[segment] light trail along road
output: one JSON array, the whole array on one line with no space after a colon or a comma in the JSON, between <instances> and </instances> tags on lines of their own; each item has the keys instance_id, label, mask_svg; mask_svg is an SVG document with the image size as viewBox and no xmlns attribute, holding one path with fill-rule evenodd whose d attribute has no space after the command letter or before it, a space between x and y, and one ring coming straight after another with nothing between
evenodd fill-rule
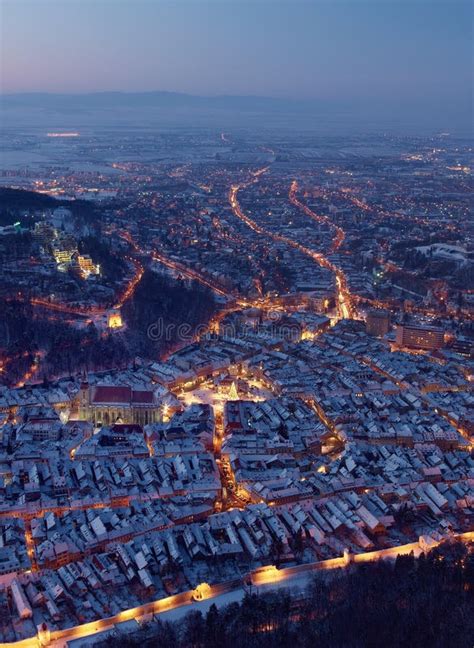
<instances>
[{"instance_id":1,"label":"light trail along road","mask_svg":"<svg viewBox=\"0 0 474 648\"><path fill-rule=\"evenodd\" d=\"M304 212L309 218L321 224L325 224L336 231L330 251L330 253L336 252L342 244L345 238L345 233L343 229L334 223L325 215L317 214L297 198L298 184L295 179L290 186L289 197L290 202L296 207Z\"/></svg>"},{"instance_id":2,"label":"light trail along road","mask_svg":"<svg viewBox=\"0 0 474 648\"><path fill-rule=\"evenodd\" d=\"M264 228L246 215L243 211L238 200L238 192L242 189L248 187L257 182L260 176L268 171L269 167L265 167L260 169L252 174L252 179L244 183L232 185L229 191L228 198L234 215L247 225L250 228L257 233L268 237L277 242L281 242L293 248L298 250L315 261L321 267L328 269L335 275L336 291L336 302L338 317L341 319L350 319L355 317L355 310L352 301L351 295L349 291L345 274L338 268L323 254L310 249L284 235L272 232ZM295 197L296 207L302 205ZM312 212L311 212L317 220L319 218Z\"/></svg>"},{"instance_id":3,"label":"light trail along road","mask_svg":"<svg viewBox=\"0 0 474 648\"><path fill-rule=\"evenodd\" d=\"M407 544L380 550L334 558L315 563L311 563L280 569L272 565L261 567L235 580L214 585L201 584L192 590L125 610L112 617L102 619L62 630L52 631L48 645L61 648L74 639L89 637L101 632L114 629L115 625L125 621L139 620L148 615L161 614L182 608L184 613L192 609L199 609L199 605L204 601L225 604L229 601L223 595L239 592L243 595L250 585L253 592L284 587L303 587L307 579L315 572L346 568L353 564L372 562L383 560L394 560L399 555L406 555L413 553L417 558L423 550L419 542ZM1 644L5 648L36 648L40 645L37 637L31 637L20 642ZM474 541L474 531L455 535L452 538L465 544Z\"/></svg>"}]
</instances>

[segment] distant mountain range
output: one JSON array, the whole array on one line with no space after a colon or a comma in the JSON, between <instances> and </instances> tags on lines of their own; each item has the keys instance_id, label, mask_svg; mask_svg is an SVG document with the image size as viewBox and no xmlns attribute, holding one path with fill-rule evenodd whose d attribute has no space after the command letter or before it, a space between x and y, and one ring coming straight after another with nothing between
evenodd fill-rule
<instances>
[{"instance_id":1,"label":"distant mountain range","mask_svg":"<svg viewBox=\"0 0 474 648\"><path fill-rule=\"evenodd\" d=\"M200 96L168 91L130 92L117 91L78 94L24 93L0 95L0 108L3 124L10 127L43 123L60 127L63 119L65 127L85 124L139 122L143 124L210 125L221 128L239 126L263 128L271 127L310 130L323 133L336 132L396 132L404 134L432 134L440 130L472 135L471 107L455 101L445 105L428 97L398 96L396 101L384 97L373 98L363 97L351 100L303 100L257 96Z\"/></svg>"},{"instance_id":2,"label":"distant mountain range","mask_svg":"<svg viewBox=\"0 0 474 648\"><path fill-rule=\"evenodd\" d=\"M256 111L273 112L313 111L319 107L324 109L328 107L327 102L323 105L314 101L292 100L268 97L252 96L199 96L182 93L161 91L151 91L149 92L100 92L80 94L30 93L5 94L0 97L0 102L3 108L13 108L72 109L142 108L185 109L208 109L252 112Z\"/></svg>"}]
</instances>

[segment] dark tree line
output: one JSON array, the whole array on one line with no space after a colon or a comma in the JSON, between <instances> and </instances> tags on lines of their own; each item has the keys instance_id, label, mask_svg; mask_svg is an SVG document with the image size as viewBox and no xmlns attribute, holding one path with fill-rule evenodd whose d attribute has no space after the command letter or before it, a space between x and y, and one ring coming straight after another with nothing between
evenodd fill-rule
<instances>
[{"instance_id":1,"label":"dark tree line","mask_svg":"<svg viewBox=\"0 0 474 648\"><path fill-rule=\"evenodd\" d=\"M178 343L189 344L199 325L205 326L216 310L216 304L210 291L197 284L186 285L182 282L147 271L130 301L125 304L122 314L127 327L122 331L99 332L93 323L84 329L77 328L59 316L44 309L33 308L30 304L20 301L0 301L0 360L7 361L0 376L0 384L14 385L31 365L37 352L42 351L40 369L35 377L36 381L48 380L65 375L73 375L82 370L90 371L120 367L130 364L137 355L153 360ZM150 326L160 321L163 335L157 337L150 334ZM185 329L179 328L183 323L187 325Z\"/></svg>"},{"instance_id":2,"label":"dark tree line","mask_svg":"<svg viewBox=\"0 0 474 648\"><path fill-rule=\"evenodd\" d=\"M109 241L107 237L100 238L97 236L90 235L82 238L78 244L79 253L90 255L94 262L100 264L102 278L107 282L117 282L122 280L128 269L126 262L121 257L116 255L112 250Z\"/></svg>"},{"instance_id":3,"label":"dark tree line","mask_svg":"<svg viewBox=\"0 0 474 648\"><path fill-rule=\"evenodd\" d=\"M65 203L67 201L60 201L46 194L7 187L2 187L0 190L0 202L2 206L2 210L14 213L20 210L30 210L53 209Z\"/></svg>"},{"instance_id":4,"label":"dark tree line","mask_svg":"<svg viewBox=\"0 0 474 648\"><path fill-rule=\"evenodd\" d=\"M179 623L159 622L144 628L130 639L120 636L95 644L107 647L118 644L124 648L140 647L181 648L300 648L406 648L471 648L474 644L474 555L461 544L446 544L415 561L412 555L400 557L394 562L380 562L353 567L349 570L317 575L304 595L292 595L286 590L261 595L247 594L240 604L235 602L219 609L213 604L205 615L195 611L190 613Z\"/></svg>"},{"instance_id":5,"label":"dark tree line","mask_svg":"<svg viewBox=\"0 0 474 648\"><path fill-rule=\"evenodd\" d=\"M146 271L133 297L123 308L123 314L129 330L133 332L136 354L156 358L157 354L175 346L179 342L191 342L198 325L205 325L214 313L217 307L211 291L195 282L190 284L161 275L150 271ZM182 325L187 325L185 329Z\"/></svg>"},{"instance_id":6,"label":"dark tree line","mask_svg":"<svg viewBox=\"0 0 474 648\"><path fill-rule=\"evenodd\" d=\"M58 207L64 207L70 210L75 216L83 219L92 222L98 219L104 207L97 207L93 202L80 199L71 200L55 198L51 196L37 192L6 187L0 188L0 214L4 214L5 224L11 224L9 219L16 216L21 212L54 209Z\"/></svg>"},{"instance_id":7,"label":"dark tree line","mask_svg":"<svg viewBox=\"0 0 474 648\"><path fill-rule=\"evenodd\" d=\"M38 351L42 352L39 371L34 379L39 382L64 375L72 375L84 369L88 371L123 366L133 358L122 334L112 333L101 336L93 324L84 329L78 329L48 312L32 308L31 304L18 301L0 302L0 358L6 362L0 377L0 384L12 385L16 383L31 365Z\"/></svg>"},{"instance_id":8,"label":"dark tree line","mask_svg":"<svg viewBox=\"0 0 474 648\"><path fill-rule=\"evenodd\" d=\"M23 232L14 234L2 235L0 242L0 263L5 263L22 259L30 255L32 247L32 237L29 231Z\"/></svg>"}]
</instances>

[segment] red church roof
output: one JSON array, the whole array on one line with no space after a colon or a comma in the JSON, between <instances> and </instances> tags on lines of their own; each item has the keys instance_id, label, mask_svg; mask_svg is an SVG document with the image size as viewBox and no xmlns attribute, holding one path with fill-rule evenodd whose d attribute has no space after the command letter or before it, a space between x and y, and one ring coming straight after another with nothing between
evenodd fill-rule
<instances>
[{"instance_id":1,"label":"red church roof","mask_svg":"<svg viewBox=\"0 0 474 648\"><path fill-rule=\"evenodd\" d=\"M152 391L135 391L135 389L132 393L132 402L139 404L145 404L149 403L151 404L154 402L153 393Z\"/></svg>"},{"instance_id":2,"label":"red church roof","mask_svg":"<svg viewBox=\"0 0 474 648\"><path fill-rule=\"evenodd\" d=\"M112 403L117 404L126 404L130 405L137 404L153 404L154 400L154 396L153 391L146 390L140 391L133 390L128 386L99 386L96 387L92 402L95 404L108 404Z\"/></svg>"},{"instance_id":3,"label":"red church roof","mask_svg":"<svg viewBox=\"0 0 474 648\"><path fill-rule=\"evenodd\" d=\"M102 403L106 404L111 403L123 403L130 404L132 392L131 388L127 386L98 386L95 391L93 398L93 403L96 404Z\"/></svg>"}]
</instances>

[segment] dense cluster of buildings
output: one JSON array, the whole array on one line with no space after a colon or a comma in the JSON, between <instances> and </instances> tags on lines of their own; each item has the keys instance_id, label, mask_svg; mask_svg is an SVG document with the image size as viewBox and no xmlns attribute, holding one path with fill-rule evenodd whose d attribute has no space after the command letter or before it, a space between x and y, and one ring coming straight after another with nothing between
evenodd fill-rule
<instances>
[{"instance_id":1,"label":"dense cluster of buildings","mask_svg":"<svg viewBox=\"0 0 474 648\"><path fill-rule=\"evenodd\" d=\"M121 258L126 269L121 281L102 282L96 262L78 249L78 238L89 234L89 226L63 208L43 212L28 229L17 223L0 231L0 255L5 256L0 279L6 298L28 298L38 317L55 317L73 327L105 322L111 340L118 330L125 342L128 325L120 307L131 298L146 269L186 281L198 281L214 293L216 312L201 330L184 335L166 357L135 358L130 366L102 371L71 370L72 375L35 384L31 374L16 387L0 386L0 644L104 619L144 603L197 588L242 578L256 568L294 566L420 542L426 547L474 528L474 415L472 333L472 230L467 225L467 189L463 146L411 143L422 152L406 154L406 142L373 140L377 154L360 153L360 141L316 145L303 136L291 141L276 133L274 150L244 138L230 146L210 133L192 132L186 142L174 133L137 143L124 139L121 156L159 144L164 162L117 160L99 171L50 170L40 179L30 172L2 173L2 181L61 195L116 197L102 210L101 225L109 238L111 254ZM111 156L110 142L98 136L70 145L79 157L92 146L97 156ZM31 237L35 255L19 245L23 233ZM18 243L18 254L12 259L7 241Z\"/></svg>"},{"instance_id":2,"label":"dense cluster of buildings","mask_svg":"<svg viewBox=\"0 0 474 648\"><path fill-rule=\"evenodd\" d=\"M423 538L429 543L472 528L473 502L472 414L473 398L465 363L448 358L392 351L389 337L367 335L363 323L344 321L328 329L322 318L312 336L262 335L258 327L227 329L224 337L212 333L172 354L166 362L139 362L134 368L79 376L50 385L2 390L0 517L2 535L0 596L13 602L0 630L4 642L33 635L41 622L50 629L65 628L112 615L143 602L197 587L202 582L220 583L259 565L313 562L343 555L393 547ZM312 320L299 313L299 323Z\"/></svg>"}]
</instances>

